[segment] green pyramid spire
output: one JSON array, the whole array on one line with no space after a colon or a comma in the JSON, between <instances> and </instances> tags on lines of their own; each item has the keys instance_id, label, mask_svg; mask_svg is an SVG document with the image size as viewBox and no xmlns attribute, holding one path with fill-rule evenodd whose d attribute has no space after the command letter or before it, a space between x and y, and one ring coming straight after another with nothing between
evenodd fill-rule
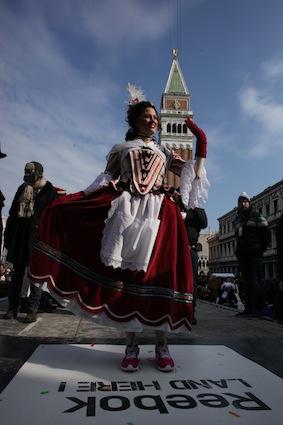
<instances>
[{"instance_id":1,"label":"green pyramid spire","mask_svg":"<svg viewBox=\"0 0 283 425\"><path fill-rule=\"evenodd\" d=\"M184 86L180 75L179 70L175 62L173 71L172 76L169 87L168 92L181 93L186 94L186 90Z\"/></svg>"}]
</instances>

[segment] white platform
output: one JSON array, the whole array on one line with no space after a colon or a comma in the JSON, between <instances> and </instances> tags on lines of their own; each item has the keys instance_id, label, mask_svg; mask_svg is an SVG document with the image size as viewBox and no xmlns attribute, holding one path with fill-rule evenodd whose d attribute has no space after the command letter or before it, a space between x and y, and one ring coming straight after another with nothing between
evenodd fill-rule
<instances>
[{"instance_id":1,"label":"white platform","mask_svg":"<svg viewBox=\"0 0 283 425\"><path fill-rule=\"evenodd\" d=\"M224 346L212 346L198 345L188 346L180 345L170 346L170 351L176 362L176 371L169 373L161 373L154 368L154 346L148 345L140 346L142 369L134 374L120 371L119 366L124 347L113 345L41 345L24 365L0 396L0 416L2 425L51 425L86 425L208 425L281 425L283 414L283 380L260 366Z\"/></svg>"}]
</instances>

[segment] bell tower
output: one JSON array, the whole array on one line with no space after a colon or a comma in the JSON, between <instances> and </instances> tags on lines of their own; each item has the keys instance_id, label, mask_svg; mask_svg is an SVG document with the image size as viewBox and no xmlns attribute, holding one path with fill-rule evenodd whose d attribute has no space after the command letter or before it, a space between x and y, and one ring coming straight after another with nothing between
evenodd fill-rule
<instances>
[{"instance_id":1,"label":"bell tower","mask_svg":"<svg viewBox=\"0 0 283 425\"><path fill-rule=\"evenodd\" d=\"M165 89L161 99L161 110L160 114L161 124L161 129L159 143L167 148L172 149L185 160L192 159L192 144L193 136L189 129L188 130L184 121L188 116L193 118L193 114L190 108L190 95L178 61L178 50L173 48L173 58L171 67ZM167 184L176 188L179 187L179 177L174 175L172 172L168 172L167 179Z\"/></svg>"}]
</instances>

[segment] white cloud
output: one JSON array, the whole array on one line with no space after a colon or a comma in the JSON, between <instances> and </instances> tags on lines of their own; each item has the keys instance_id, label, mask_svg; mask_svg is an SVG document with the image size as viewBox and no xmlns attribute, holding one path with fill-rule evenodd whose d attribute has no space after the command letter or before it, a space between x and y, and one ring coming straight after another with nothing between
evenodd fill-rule
<instances>
[{"instance_id":1,"label":"white cloud","mask_svg":"<svg viewBox=\"0 0 283 425\"><path fill-rule=\"evenodd\" d=\"M227 174L231 169L229 165L229 161L231 161L231 158L235 158L238 154L239 148L237 145L236 139L233 133L227 131L226 123L218 124L218 127L210 128L209 127L206 131L208 143L207 149L208 151L207 168L209 176L211 183L221 182L227 179Z\"/></svg>"},{"instance_id":2,"label":"white cloud","mask_svg":"<svg viewBox=\"0 0 283 425\"><path fill-rule=\"evenodd\" d=\"M240 95L240 98L242 110L250 116L256 119L261 126L264 131L270 134L277 135L283 135L283 122L282 118L283 114L283 104L278 103L273 100L271 96L266 96L262 95L260 91L254 88L249 88L243 89Z\"/></svg>"},{"instance_id":3,"label":"white cloud","mask_svg":"<svg viewBox=\"0 0 283 425\"><path fill-rule=\"evenodd\" d=\"M270 78L275 78L282 77L283 75L283 59L282 57L279 57L272 59L263 63L261 67L263 73L265 77Z\"/></svg>"},{"instance_id":4,"label":"white cloud","mask_svg":"<svg viewBox=\"0 0 283 425\"><path fill-rule=\"evenodd\" d=\"M27 161L36 160L44 165L47 176L54 184L65 187L69 192L85 188L105 166L105 155L112 145L120 140L124 130L113 100L119 89L111 77L107 75L85 76L65 60L40 15L36 19L28 17L20 19L8 10L3 9L0 18L0 46L1 50L0 67L0 136L3 151L8 154L7 158L1 160L1 189L6 197L6 212L9 207L17 186L21 183L24 165Z\"/></svg>"},{"instance_id":5,"label":"white cloud","mask_svg":"<svg viewBox=\"0 0 283 425\"><path fill-rule=\"evenodd\" d=\"M260 90L253 87L246 87L240 93L240 105L247 118L249 118L255 122L257 137L253 140L249 139L249 152L250 156L260 158L273 151L273 148L282 149L283 129L283 104L276 102L273 98L271 92L268 96L262 93Z\"/></svg>"},{"instance_id":6,"label":"white cloud","mask_svg":"<svg viewBox=\"0 0 283 425\"><path fill-rule=\"evenodd\" d=\"M170 29L174 24L174 19L172 19L172 12L175 17L174 3L169 0L101 0L86 0L79 2L76 0L50 0L46 3L42 0L38 0L40 5L38 13L44 11L45 16L54 23L62 30L67 29L69 33L84 35L88 37L91 35L93 40L100 49L106 48L112 50L113 54L117 54L117 46L127 49L132 48L136 49L139 42L146 43L156 41ZM185 3L184 9L188 6Z\"/></svg>"},{"instance_id":7,"label":"white cloud","mask_svg":"<svg viewBox=\"0 0 283 425\"><path fill-rule=\"evenodd\" d=\"M81 3L81 7L80 11L82 20L84 23L83 28L86 29L95 36L96 42L101 46L115 46L118 44L125 43L125 48L137 42L145 42L153 41L165 33L172 25L172 16L170 16L167 2L161 2L134 0L120 0L122 1L107 0L95 2L88 0Z\"/></svg>"}]
</instances>

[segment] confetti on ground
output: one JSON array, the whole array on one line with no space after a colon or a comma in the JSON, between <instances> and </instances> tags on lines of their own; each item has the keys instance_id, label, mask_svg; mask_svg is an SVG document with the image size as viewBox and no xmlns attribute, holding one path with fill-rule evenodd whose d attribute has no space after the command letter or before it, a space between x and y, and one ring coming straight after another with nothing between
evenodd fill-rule
<instances>
[{"instance_id":1,"label":"confetti on ground","mask_svg":"<svg viewBox=\"0 0 283 425\"><path fill-rule=\"evenodd\" d=\"M236 417L240 418L240 414L239 416L237 413L230 411L229 410L229 414L230 414Z\"/></svg>"},{"instance_id":2,"label":"confetti on ground","mask_svg":"<svg viewBox=\"0 0 283 425\"><path fill-rule=\"evenodd\" d=\"M111 391L112 387L111 389L111 385L104 385L103 387L99 388L99 391Z\"/></svg>"},{"instance_id":3,"label":"confetti on ground","mask_svg":"<svg viewBox=\"0 0 283 425\"><path fill-rule=\"evenodd\" d=\"M47 394L50 392L47 390L43 390L45 391L41 391L40 394Z\"/></svg>"}]
</instances>

